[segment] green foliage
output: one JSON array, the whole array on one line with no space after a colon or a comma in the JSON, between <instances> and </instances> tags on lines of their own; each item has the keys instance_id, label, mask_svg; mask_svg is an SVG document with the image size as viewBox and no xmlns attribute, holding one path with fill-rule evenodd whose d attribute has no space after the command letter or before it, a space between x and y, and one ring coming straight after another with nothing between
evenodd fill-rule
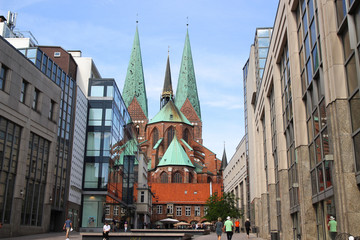
<instances>
[{"instance_id":1,"label":"green foliage","mask_svg":"<svg viewBox=\"0 0 360 240\"><path fill-rule=\"evenodd\" d=\"M222 220L225 220L228 215L232 218L241 218L243 215L242 211L238 208L236 207L236 203L238 200L233 193L225 193L221 196L219 196L216 192L214 195L210 196L206 203L207 208L208 206L207 214L203 217L209 221L216 221L220 216Z\"/></svg>"}]
</instances>

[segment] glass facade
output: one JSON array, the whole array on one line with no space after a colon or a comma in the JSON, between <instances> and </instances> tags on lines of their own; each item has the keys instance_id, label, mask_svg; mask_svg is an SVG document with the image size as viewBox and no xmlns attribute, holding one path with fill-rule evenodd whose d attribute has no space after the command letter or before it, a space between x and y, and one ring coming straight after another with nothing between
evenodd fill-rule
<instances>
[{"instance_id":1,"label":"glass facade","mask_svg":"<svg viewBox=\"0 0 360 240\"><path fill-rule=\"evenodd\" d=\"M19 152L19 148L21 129L18 125L0 116L0 222L8 224L12 220L10 219L14 192L16 173L17 168Z\"/></svg>"},{"instance_id":2,"label":"glass facade","mask_svg":"<svg viewBox=\"0 0 360 240\"><path fill-rule=\"evenodd\" d=\"M136 201L137 196L134 192L137 187L137 170L138 162L135 153L137 150L137 144L130 117L114 80L112 79L89 79L89 100L87 134L85 156L85 162L83 186L84 193L82 227L101 227L105 220L112 220L121 221L121 218L126 218L126 214L132 213L127 208ZM119 215L113 215L115 208L122 208L126 209L125 214ZM90 195L86 194L87 190L97 194ZM107 192L106 197L103 191ZM107 210L105 206L109 206Z\"/></svg>"}]
</instances>

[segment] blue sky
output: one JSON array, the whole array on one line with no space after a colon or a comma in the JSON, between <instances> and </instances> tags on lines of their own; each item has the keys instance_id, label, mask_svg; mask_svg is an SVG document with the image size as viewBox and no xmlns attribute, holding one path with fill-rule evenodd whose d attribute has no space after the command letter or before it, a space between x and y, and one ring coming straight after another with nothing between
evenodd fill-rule
<instances>
[{"instance_id":1,"label":"blue sky","mask_svg":"<svg viewBox=\"0 0 360 240\"><path fill-rule=\"evenodd\" d=\"M61 46L67 50L81 50L84 57L92 57L102 77L115 78L119 88L122 92L136 27L136 20L140 21L138 25L149 108L150 120L159 110L159 101L164 79L168 49L170 45L170 60L173 89L176 90L177 82L186 32L186 24L189 23L189 32L202 115L204 145L217 154L221 160L224 144L229 162L244 134L243 91L242 69L249 56L250 47L254 40L256 27L273 27L278 0L131 0L64 0L60 1L50 0L0 0L0 14L6 17L8 10L18 13L16 26L19 31L31 31L41 45Z\"/></svg>"}]
</instances>

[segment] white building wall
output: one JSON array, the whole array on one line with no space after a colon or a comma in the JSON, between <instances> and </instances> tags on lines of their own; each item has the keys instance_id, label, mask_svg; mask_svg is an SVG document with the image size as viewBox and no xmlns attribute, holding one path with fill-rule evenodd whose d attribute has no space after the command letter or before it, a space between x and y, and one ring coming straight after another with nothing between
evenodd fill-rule
<instances>
[{"instance_id":1,"label":"white building wall","mask_svg":"<svg viewBox=\"0 0 360 240\"><path fill-rule=\"evenodd\" d=\"M80 205L81 203L82 186L83 170L84 161L85 139L86 132L87 114L88 102L86 96L81 90L79 86L77 86L76 107L76 111L74 127L74 134L72 154L72 164L70 178L69 201Z\"/></svg>"}]
</instances>

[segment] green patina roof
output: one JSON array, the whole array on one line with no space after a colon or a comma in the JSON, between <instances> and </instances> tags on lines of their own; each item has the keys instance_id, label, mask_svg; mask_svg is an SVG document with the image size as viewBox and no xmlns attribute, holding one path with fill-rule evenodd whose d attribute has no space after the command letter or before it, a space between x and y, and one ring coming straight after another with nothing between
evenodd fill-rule
<instances>
[{"instance_id":1,"label":"green patina roof","mask_svg":"<svg viewBox=\"0 0 360 240\"><path fill-rule=\"evenodd\" d=\"M116 150L121 151L120 155L118 159L117 161L116 159L115 165L123 165L123 160L125 155L135 155L135 151L136 153L138 151L137 146L137 141L134 139L132 139L128 141L123 145ZM138 163L138 161L136 157L135 159L135 165L139 164Z\"/></svg>"},{"instance_id":2,"label":"green patina roof","mask_svg":"<svg viewBox=\"0 0 360 240\"><path fill-rule=\"evenodd\" d=\"M148 117L148 108L146 92L141 54L140 44L138 31L138 27L136 27L136 31L133 46L125 80L122 96L125 103L128 108L134 97L135 97L140 105L146 117Z\"/></svg>"},{"instance_id":3,"label":"green patina roof","mask_svg":"<svg viewBox=\"0 0 360 240\"><path fill-rule=\"evenodd\" d=\"M184 166L195 167L190 160L185 151L177 139L176 134L173 139L162 158L159 163L158 166Z\"/></svg>"},{"instance_id":4,"label":"green patina roof","mask_svg":"<svg viewBox=\"0 0 360 240\"><path fill-rule=\"evenodd\" d=\"M163 138L160 138L157 142L153 148L153 149L157 149L159 145L160 145L163 140Z\"/></svg>"},{"instance_id":5,"label":"green patina roof","mask_svg":"<svg viewBox=\"0 0 360 240\"><path fill-rule=\"evenodd\" d=\"M185 123L189 125L191 125L191 124L187 118L186 118L182 112L178 110L178 109L175 105L171 99L155 116L154 118L150 120L149 124L155 123L158 122L180 122Z\"/></svg>"},{"instance_id":6,"label":"green patina roof","mask_svg":"<svg viewBox=\"0 0 360 240\"><path fill-rule=\"evenodd\" d=\"M176 93L175 104L180 110L188 97L190 102L194 108L201 121L201 115L200 104L197 89L195 74L190 44L189 35L187 31L183 53L182 58L181 67L177 87Z\"/></svg>"},{"instance_id":7,"label":"green patina roof","mask_svg":"<svg viewBox=\"0 0 360 240\"><path fill-rule=\"evenodd\" d=\"M189 150L193 151L193 148L183 139L180 140L189 148Z\"/></svg>"}]
</instances>

